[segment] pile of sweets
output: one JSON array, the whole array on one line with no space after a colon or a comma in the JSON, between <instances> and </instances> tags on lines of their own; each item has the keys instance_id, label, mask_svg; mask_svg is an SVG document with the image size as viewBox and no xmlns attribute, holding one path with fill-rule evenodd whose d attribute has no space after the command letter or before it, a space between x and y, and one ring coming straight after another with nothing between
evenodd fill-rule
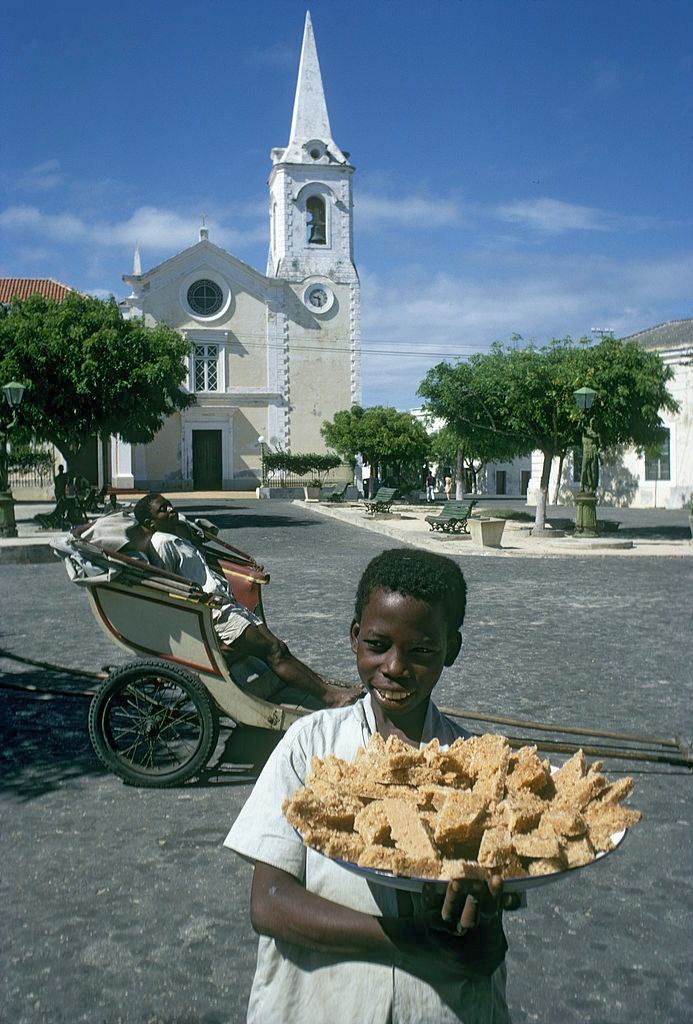
<instances>
[{"instance_id":1,"label":"pile of sweets","mask_svg":"<svg viewBox=\"0 0 693 1024\"><path fill-rule=\"evenodd\" d=\"M539 876L591 863L598 852L613 849L612 835L640 821L640 812L621 806L620 801L630 793L634 784L628 776L610 784L601 771L600 761L587 766L581 749L552 775L549 761L538 758L535 746L526 746L513 752L503 736L491 734L458 740L444 750L435 739L422 749L412 748L393 735L385 741L375 733L365 750L361 747L352 763L333 756L313 758L306 786L283 804L283 813L308 845L331 857L399 875L435 879Z\"/></svg>"}]
</instances>

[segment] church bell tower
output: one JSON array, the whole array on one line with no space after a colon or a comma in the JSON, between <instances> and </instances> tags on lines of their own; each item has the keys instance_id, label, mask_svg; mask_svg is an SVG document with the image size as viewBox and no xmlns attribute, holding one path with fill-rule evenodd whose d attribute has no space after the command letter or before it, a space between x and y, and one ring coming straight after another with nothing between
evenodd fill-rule
<instances>
[{"instance_id":1,"label":"church bell tower","mask_svg":"<svg viewBox=\"0 0 693 1024\"><path fill-rule=\"evenodd\" d=\"M288 146L271 150L272 168L269 180L270 220L270 241L266 275L281 284L284 301L281 314L268 311L268 336L277 339L270 351L276 353L277 379L281 381L282 400L269 427L285 447L294 452L324 450L320 427L337 412L361 402L360 283L353 259L352 182L354 168L332 137L310 13L307 13Z\"/></svg>"},{"instance_id":2,"label":"church bell tower","mask_svg":"<svg viewBox=\"0 0 693 1024\"><path fill-rule=\"evenodd\" d=\"M270 242L266 275L300 283L314 276L325 276L336 282L350 283L358 281L353 259L352 200L352 177L354 169L348 162L349 154L342 151L333 140L326 103L310 13L307 13L288 146L271 150L273 166L269 180L270 200Z\"/></svg>"}]
</instances>

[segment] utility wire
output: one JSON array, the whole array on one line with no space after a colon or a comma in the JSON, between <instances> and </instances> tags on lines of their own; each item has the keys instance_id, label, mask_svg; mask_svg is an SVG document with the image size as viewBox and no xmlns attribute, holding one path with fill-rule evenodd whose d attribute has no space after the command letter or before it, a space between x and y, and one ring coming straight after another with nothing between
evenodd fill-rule
<instances>
[{"instance_id":1,"label":"utility wire","mask_svg":"<svg viewBox=\"0 0 693 1024\"><path fill-rule=\"evenodd\" d=\"M288 348L291 352L302 351L314 351L326 354L337 352L352 352L356 346L349 344L333 344L327 341L319 345L296 344L290 341L277 343L266 341L252 342L243 337L223 342L193 338L189 339L192 345L216 345L230 350L234 344L249 349L285 352ZM368 343L361 342L359 346L362 355L385 355L451 358L455 357L466 358L460 350L467 349L469 355L485 351L478 346L459 344L458 349L437 350L425 348L408 348L402 347L382 349L371 348ZM264 338L262 334L253 337ZM388 344L383 341L379 343Z\"/></svg>"}]
</instances>

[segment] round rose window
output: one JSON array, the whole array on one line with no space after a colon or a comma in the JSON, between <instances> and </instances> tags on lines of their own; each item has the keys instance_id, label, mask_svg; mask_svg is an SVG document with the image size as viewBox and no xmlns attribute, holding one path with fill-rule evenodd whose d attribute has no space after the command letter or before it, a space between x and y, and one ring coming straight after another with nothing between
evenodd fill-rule
<instances>
[{"instance_id":1,"label":"round rose window","mask_svg":"<svg viewBox=\"0 0 693 1024\"><path fill-rule=\"evenodd\" d=\"M211 316L221 309L223 301L223 295L222 290L217 283L209 279L200 279L192 284L187 291L187 301L193 312L201 316Z\"/></svg>"}]
</instances>

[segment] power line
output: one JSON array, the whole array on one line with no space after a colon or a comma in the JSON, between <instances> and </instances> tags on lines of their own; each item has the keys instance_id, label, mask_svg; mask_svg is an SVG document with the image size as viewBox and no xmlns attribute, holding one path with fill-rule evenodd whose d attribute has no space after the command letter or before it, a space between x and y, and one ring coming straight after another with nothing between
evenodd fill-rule
<instances>
[{"instance_id":1,"label":"power line","mask_svg":"<svg viewBox=\"0 0 693 1024\"><path fill-rule=\"evenodd\" d=\"M248 334L225 342L193 337L188 339L191 344L222 345L228 349L234 344L250 349L285 352L288 348L291 352L304 351L313 351L325 354L339 352L351 353L354 349L353 344L333 344L327 341L320 345L298 344L292 342L248 341ZM373 348L362 342L359 347L361 355L393 355L400 356L448 358L463 355L462 350L467 350L468 355L485 351L477 345L468 345L464 343L458 343L456 348L442 350L423 348ZM264 335L257 334L253 337L265 339ZM380 344L389 344L382 339L377 339ZM394 340L390 344L396 344Z\"/></svg>"}]
</instances>

